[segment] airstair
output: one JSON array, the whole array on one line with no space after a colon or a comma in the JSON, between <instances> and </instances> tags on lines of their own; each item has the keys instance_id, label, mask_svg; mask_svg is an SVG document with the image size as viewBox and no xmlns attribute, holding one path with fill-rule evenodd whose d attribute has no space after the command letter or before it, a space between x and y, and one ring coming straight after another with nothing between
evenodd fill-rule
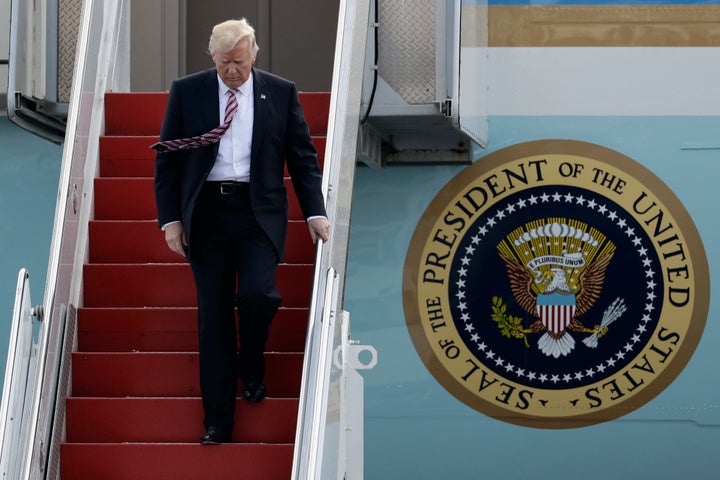
<instances>
[{"instance_id":1,"label":"airstair","mask_svg":"<svg viewBox=\"0 0 720 480\"><path fill-rule=\"evenodd\" d=\"M237 401L235 443L212 451L197 444L204 431L199 394L195 288L188 264L168 250L156 221L153 186L154 154L147 146L158 140L167 94L108 93L105 98L105 134L100 139L100 174L94 185L94 218L89 225L89 259L83 269L83 306L78 309L78 349L72 356L72 394L67 400L66 440L61 447L60 463L64 478L82 479L201 478L211 463L222 477L241 472L249 478L286 479L290 477L312 280L314 250L290 182L286 180L291 201L287 259L279 268L277 281L284 301L274 323L266 356L268 372L267 384L270 398L256 406ZM330 94L300 94L317 150L324 152Z\"/></svg>"},{"instance_id":2,"label":"airstair","mask_svg":"<svg viewBox=\"0 0 720 480\"><path fill-rule=\"evenodd\" d=\"M157 140L167 94L128 92L126 63L129 1L84 2L66 134L46 293L42 307L30 309L23 271L18 285L17 331L11 341L20 353L8 363L9 377L3 394L0 468L4 479L203 479L211 469L213 478L285 479L362 478L362 378L357 372L375 365L375 350L350 341L349 313L341 308L359 119L360 94L369 5L366 0L341 3L332 93L301 93L301 99L324 172L323 186L332 229L329 243L313 246L289 181L290 219L285 263L279 267L278 286L284 298L266 350L268 398L256 406L237 401L235 443L209 447L198 445L203 432L198 380L194 286L189 266L169 251L157 226L152 179L154 157L148 146Z\"/></svg>"}]
</instances>

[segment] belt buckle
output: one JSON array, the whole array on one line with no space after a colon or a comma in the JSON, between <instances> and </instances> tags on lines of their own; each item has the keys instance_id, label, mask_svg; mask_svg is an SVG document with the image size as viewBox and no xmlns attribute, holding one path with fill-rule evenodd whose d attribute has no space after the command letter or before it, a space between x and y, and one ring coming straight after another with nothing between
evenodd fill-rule
<instances>
[{"instance_id":1,"label":"belt buckle","mask_svg":"<svg viewBox=\"0 0 720 480\"><path fill-rule=\"evenodd\" d=\"M223 196L224 195L232 194L234 185L231 183L221 183L220 186L220 192ZM225 188L227 187L229 188L226 192Z\"/></svg>"}]
</instances>

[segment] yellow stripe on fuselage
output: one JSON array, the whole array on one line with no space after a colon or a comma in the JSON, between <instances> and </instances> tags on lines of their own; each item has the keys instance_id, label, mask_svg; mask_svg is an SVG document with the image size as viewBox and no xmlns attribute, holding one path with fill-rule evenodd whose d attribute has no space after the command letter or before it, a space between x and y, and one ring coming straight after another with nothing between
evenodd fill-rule
<instances>
[{"instance_id":1,"label":"yellow stripe on fuselage","mask_svg":"<svg viewBox=\"0 0 720 480\"><path fill-rule=\"evenodd\" d=\"M720 5L715 4L697 5L644 5L536 5L514 6L494 5L483 7L467 5L463 7L463 24L482 24L483 13L486 7L488 11L488 47L566 47L570 46L589 47L595 46L610 47L666 47L670 46L689 47L720 46ZM479 47L477 38L472 35L463 35L462 47Z\"/></svg>"}]
</instances>

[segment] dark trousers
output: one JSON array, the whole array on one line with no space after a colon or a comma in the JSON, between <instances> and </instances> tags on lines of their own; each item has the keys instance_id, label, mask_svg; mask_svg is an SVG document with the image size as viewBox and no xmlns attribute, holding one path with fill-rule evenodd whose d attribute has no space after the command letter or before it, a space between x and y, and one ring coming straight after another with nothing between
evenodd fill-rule
<instances>
[{"instance_id":1,"label":"dark trousers","mask_svg":"<svg viewBox=\"0 0 720 480\"><path fill-rule=\"evenodd\" d=\"M245 382L263 381L265 372L264 349L270 324L279 306L281 299L275 281L278 259L274 246L252 215L247 185L236 189L233 194L222 194L217 183L207 182L198 199L194 212L189 257L197 289L200 368L200 383L205 415L205 426L232 428L237 390L238 377ZM235 307L238 315L238 326L236 330Z\"/></svg>"}]
</instances>

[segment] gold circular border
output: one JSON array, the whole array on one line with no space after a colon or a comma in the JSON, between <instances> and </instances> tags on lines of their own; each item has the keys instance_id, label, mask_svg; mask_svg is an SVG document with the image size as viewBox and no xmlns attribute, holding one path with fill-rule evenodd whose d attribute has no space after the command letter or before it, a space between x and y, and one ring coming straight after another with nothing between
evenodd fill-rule
<instances>
[{"instance_id":1,"label":"gold circular border","mask_svg":"<svg viewBox=\"0 0 720 480\"><path fill-rule=\"evenodd\" d=\"M611 420L631 412L651 400L672 383L688 363L698 344L703 332L709 309L709 271L704 248L697 230L687 211L672 191L649 170L632 159L618 152L596 144L571 140L540 140L509 146L480 159L459 173L446 184L429 204L415 229L406 256L403 273L403 303L408 331L419 356L433 376L446 390L462 402L480 412L508 423L531 427L552 429L581 427ZM436 224L440 215L463 189L482 176L512 161L538 159L548 155L567 155L587 158L610 166L630 176L656 198L660 199L685 241L692 274L689 278L695 290L685 336L670 361L640 392L597 412L552 417L514 413L479 397L458 381L436 354L422 324L417 286L423 251L427 245L431 230ZM658 327L663 319L662 311L658 318ZM668 302L663 291L663 307ZM665 269L660 269L666 284ZM648 348L649 342L641 350L639 355ZM653 242L653 248L660 257L657 247ZM492 370L490 371L499 378L504 378Z\"/></svg>"}]
</instances>

